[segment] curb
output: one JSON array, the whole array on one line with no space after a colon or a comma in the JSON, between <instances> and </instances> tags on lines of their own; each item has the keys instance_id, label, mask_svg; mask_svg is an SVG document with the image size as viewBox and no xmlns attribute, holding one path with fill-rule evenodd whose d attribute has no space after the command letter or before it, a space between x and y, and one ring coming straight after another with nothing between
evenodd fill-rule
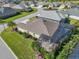
<instances>
[{"instance_id":1,"label":"curb","mask_svg":"<svg viewBox=\"0 0 79 59\"><path fill-rule=\"evenodd\" d=\"M15 59L19 59L18 58L11 49L2 38L0 35L0 39L6 46L15 58Z\"/></svg>"}]
</instances>

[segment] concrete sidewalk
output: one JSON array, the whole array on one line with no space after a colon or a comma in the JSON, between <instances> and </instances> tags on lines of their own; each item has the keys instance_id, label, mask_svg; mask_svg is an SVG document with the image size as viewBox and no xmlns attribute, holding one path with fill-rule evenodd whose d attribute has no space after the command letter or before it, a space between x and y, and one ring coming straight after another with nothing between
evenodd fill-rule
<instances>
[{"instance_id":1,"label":"concrete sidewalk","mask_svg":"<svg viewBox=\"0 0 79 59\"><path fill-rule=\"evenodd\" d=\"M0 59L18 59L16 56L8 46L3 40L0 36Z\"/></svg>"}]
</instances>

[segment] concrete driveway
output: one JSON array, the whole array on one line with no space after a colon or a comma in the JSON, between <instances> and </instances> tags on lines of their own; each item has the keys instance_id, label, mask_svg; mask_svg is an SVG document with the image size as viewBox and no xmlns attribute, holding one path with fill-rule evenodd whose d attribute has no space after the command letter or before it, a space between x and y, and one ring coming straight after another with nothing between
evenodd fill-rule
<instances>
[{"instance_id":1,"label":"concrete driveway","mask_svg":"<svg viewBox=\"0 0 79 59\"><path fill-rule=\"evenodd\" d=\"M0 36L0 59L16 59L17 58L10 49L2 39Z\"/></svg>"}]
</instances>

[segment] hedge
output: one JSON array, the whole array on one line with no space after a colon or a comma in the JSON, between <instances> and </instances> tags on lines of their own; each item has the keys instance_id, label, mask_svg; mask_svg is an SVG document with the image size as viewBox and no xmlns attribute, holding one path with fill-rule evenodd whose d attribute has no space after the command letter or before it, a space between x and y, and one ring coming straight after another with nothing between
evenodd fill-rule
<instances>
[{"instance_id":1,"label":"hedge","mask_svg":"<svg viewBox=\"0 0 79 59\"><path fill-rule=\"evenodd\" d=\"M68 56L72 51L72 50L76 44L78 41L79 43L79 35L75 34L77 35L72 35L70 39L71 39L63 48L63 49L60 53L56 59L66 59Z\"/></svg>"}]
</instances>

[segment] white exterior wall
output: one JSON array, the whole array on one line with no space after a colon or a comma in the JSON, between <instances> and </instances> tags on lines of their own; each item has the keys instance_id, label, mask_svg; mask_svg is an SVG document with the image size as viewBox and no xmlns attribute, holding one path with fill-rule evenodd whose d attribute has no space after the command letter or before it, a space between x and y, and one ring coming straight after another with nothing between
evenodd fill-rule
<instances>
[{"instance_id":1,"label":"white exterior wall","mask_svg":"<svg viewBox=\"0 0 79 59\"><path fill-rule=\"evenodd\" d=\"M17 27L17 28L19 31L28 33L33 36L33 37L38 38L41 36L34 33L30 32L26 30L24 30L21 28Z\"/></svg>"},{"instance_id":2,"label":"white exterior wall","mask_svg":"<svg viewBox=\"0 0 79 59\"><path fill-rule=\"evenodd\" d=\"M36 38L39 38L41 36L34 33L30 32L29 32L29 34Z\"/></svg>"},{"instance_id":3,"label":"white exterior wall","mask_svg":"<svg viewBox=\"0 0 79 59\"><path fill-rule=\"evenodd\" d=\"M36 34L35 33L35 37L38 38L41 36Z\"/></svg>"},{"instance_id":4,"label":"white exterior wall","mask_svg":"<svg viewBox=\"0 0 79 59\"><path fill-rule=\"evenodd\" d=\"M27 31L22 29L18 27L17 28L18 30L22 32L27 32Z\"/></svg>"}]
</instances>

